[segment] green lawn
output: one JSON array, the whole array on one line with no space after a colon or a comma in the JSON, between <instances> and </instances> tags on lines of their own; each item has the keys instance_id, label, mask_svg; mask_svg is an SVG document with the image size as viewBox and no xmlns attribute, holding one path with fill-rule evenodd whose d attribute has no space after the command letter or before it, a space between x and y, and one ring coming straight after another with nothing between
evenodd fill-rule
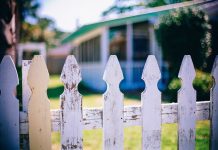
<instances>
[{"instance_id":1,"label":"green lawn","mask_svg":"<svg viewBox=\"0 0 218 150\"><path fill-rule=\"evenodd\" d=\"M163 124L162 127L162 150L173 150L177 149L177 124ZM141 150L141 127L129 127L124 129L124 150ZM96 129L94 130L85 130L83 133L83 144L85 150L98 150L102 149L102 129ZM209 128L210 124L209 121L198 121L196 128L197 128L196 135L196 150L209 150ZM48 94L51 104L51 109L55 109L59 108L59 96L63 91L63 85L59 80L59 76L54 76L50 76L50 81L48 90ZM102 94L87 91L81 84L79 89L83 97L83 107L101 107L103 103L102 98ZM139 94L132 93L134 94L127 94L124 100L124 105L140 105ZM52 133L52 149L60 149L60 133Z\"/></svg>"}]
</instances>

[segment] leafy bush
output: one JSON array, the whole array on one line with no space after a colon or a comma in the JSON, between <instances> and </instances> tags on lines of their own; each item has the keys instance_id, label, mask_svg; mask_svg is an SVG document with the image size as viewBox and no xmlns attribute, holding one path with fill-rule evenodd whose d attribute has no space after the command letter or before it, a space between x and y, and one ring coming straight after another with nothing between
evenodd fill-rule
<instances>
[{"instance_id":1,"label":"leafy bush","mask_svg":"<svg viewBox=\"0 0 218 150\"><path fill-rule=\"evenodd\" d=\"M211 76L210 75L210 74L203 72L199 70L197 70L196 73L196 77L194 81L193 82L194 89L197 91L197 99L198 101L209 100L209 98L210 90L213 84L213 80ZM168 87L170 92L176 93L181 87L181 83L180 79L176 78L174 78L170 83ZM173 95L173 99L175 99L175 96L177 95Z\"/></svg>"},{"instance_id":2,"label":"leafy bush","mask_svg":"<svg viewBox=\"0 0 218 150\"><path fill-rule=\"evenodd\" d=\"M210 49L210 42L211 40L209 30L210 32L210 25L208 22L208 16L202 11L195 8L180 8L168 14L164 15L160 18L159 24L155 25L155 32L157 40L163 51L163 56L165 61L169 62L170 78L174 78L177 72L181 62L184 55L191 55L193 59L194 64L198 69L202 69L205 62L205 58L209 55Z\"/></svg>"}]
</instances>

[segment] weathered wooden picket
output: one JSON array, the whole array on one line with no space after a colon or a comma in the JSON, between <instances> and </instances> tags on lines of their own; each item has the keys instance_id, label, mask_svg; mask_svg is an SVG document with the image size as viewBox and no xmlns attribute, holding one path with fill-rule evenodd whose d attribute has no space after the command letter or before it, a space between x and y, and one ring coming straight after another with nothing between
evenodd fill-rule
<instances>
[{"instance_id":1,"label":"weathered wooden picket","mask_svg":"<svg viewBox=\"0 0 218 150\"><path fill-rule=\"evenodd\" d=\"M46 94L49 76L43 56L35 56L32 61L23 61L22 70L22 82L23 90L22 111L19 111L19 104L13 93L18 83L18 78L16 70L11 58L9 56L5 56L0 65L0 148L6 150L15 149L19 149L19 135L24 134L29 134L30 150L46 150L51 149L51 131L59 131L61 134L61 149L83 149L83 142L82 131L89 129L103 128L104 135L103 138L104 144L103 148L106 150L119 150L123 149L123 128L130 126L142 126L142 150L161 150L161 124L168 123L178 123L178 150L195 150L195 125L197 120L211 120L210 149L214 150L218 149L218 55L216 58L212 73L214 80L214 85L211 91L211 97L210 101L196 102L196 92L193 88L192 83L195 77L195 70L190 56L184 56L178 77L182 80L182 86L178 93L178 103L168 104L161 104L161 93L157 87L158 80L162 77L155 57L151 55L147 59L142 76L146 86L146 90L141 93L141 106L124 106L123 101L123 94L120 92L119 85L123 77L122 71L116 56L110 56L103 78L107 84L107 90L103 96L104 103L103 108L83 109L82 104L82 96L78 91L78 85L81 80L81 72L74 56L68 56L65 63L61 76L61 80L64 85L64 91L60 98L60 109L50 111L50 104Z\"/></svg>"}]
</instances>

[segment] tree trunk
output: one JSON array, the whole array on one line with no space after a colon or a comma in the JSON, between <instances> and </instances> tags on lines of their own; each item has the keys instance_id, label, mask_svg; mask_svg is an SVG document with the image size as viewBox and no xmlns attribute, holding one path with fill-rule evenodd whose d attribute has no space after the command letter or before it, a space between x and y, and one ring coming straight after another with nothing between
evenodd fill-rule
<instances>
[{"instance_id":1,"label":"tree trunk","mask_svg":"<svg viewBox=\"0 0 218 150\"><path fill-rule=\"evenodd\" d=\"M11 55L11 56L15 63L16 61L16 55L15 46L16 40L15 23L15 8L16 4L15 0L3 0L0 5L0 62L4 56L5 55Z\"/></svg>"}]
</instances>

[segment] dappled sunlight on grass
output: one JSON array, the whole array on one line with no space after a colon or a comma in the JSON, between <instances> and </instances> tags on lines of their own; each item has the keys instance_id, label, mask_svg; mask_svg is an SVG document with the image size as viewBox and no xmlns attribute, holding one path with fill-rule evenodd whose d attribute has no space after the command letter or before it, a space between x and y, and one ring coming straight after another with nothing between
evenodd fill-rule
<instances>
[{"instance_id":1,"label":"dappled sunlight on grass","mask_svg":"<svg viewBox=\"0 0 218 150\"><path fill-rule=\"evenodd\" d=\"M199 150L209 150L209 146L210 130L210 122L208 121L198 121L196 128L196 149Z\"/></svg>"},{"instance_id":2,"label":"dappled sunlight on grass","mask_svg":"<svg viewBox=\"0 0 218 150\"><path fill-rule=\"evenodd\" d=\"M103 133L102 129L96 129L94 130L87 130L83 131L83 140L84 150L99 150L103 149L103 144L102 146L103 142L102 144L103 140L102 142Z\"/></svg>"},{"instance_id":3,"label":"dappled sunlight on grass","mask_svg":"<svg viewBox=\"0 0 218 150\"><path fill-rule=\"evenodd\" d=\"M131 149L140 150L141 148L141 138L142 136L141 131L141 127L135 126L134 127L130 127L124 128L124 149L127 150L133 150Z\"/></svg>"},{"instance_id":4,"label":"dappled sunlight on grass","mask_svg":"<svg viewBox=\"0 0 218 150\"><path fill-rule=\"evenodd\" d=\"M60 146L61 148L60 143L60 132L53 132L52 135L52 150L60 150L61 149Z\"/></svg>"},{"instance_id":5,"label":"dappled sunlight on grass","mask_svg":"<svg viewBox=\"0 0 218 150\"><path fill-rule=\"evenodd\" d=\"M63 86L63 84L60 80L60 76L58 75L51 75L50 78L48 88L52 88L56 87Z\"/></svg>"},{"instance_id":6,"label":"dappled sunlight on grass","mask_svg":"<svg viewBox=\"0 0 218 150\"><path fill-rule=\"evenodd\" d=\"M162 134L161 141L162 139L161 149L164 150L173 150L177 149L177 124L163 124L162 127ZM142 136L141 131L141 127L136 126L134 127L129 127L124 129L124 149L127 150L137 150L141 149L141 138ZM83 131L83 140L84 150L101 150L102 148L103 134L102 129L96 129L94 130L87 130ZM209 121L198 121L196 127L196 150L209 150ZM56 150L60 149L60 134L56 132L52 134L52 149Z\"/></svg>"}]
</instances>

